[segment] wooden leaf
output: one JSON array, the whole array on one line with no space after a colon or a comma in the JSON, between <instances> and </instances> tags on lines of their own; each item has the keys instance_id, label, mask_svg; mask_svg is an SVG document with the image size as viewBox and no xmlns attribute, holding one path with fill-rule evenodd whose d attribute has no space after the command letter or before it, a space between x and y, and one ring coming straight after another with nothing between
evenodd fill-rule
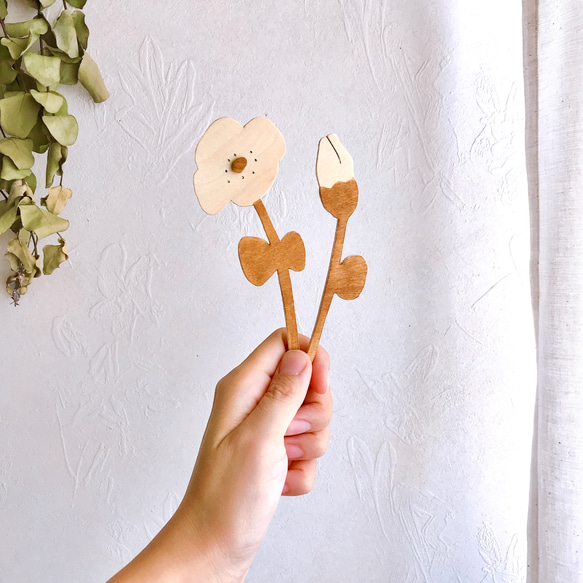
<instances>
[{"instance_id":1,"label":"wooden leaf","mask_svg":"<svg viewBox=\"0 0 583 583\"><path fill-rule=\"evenodd\" d=\"M268 242L260 238L254 237L244 237L239 241L238 252L241 266L244 273L249 282L256 286L261 286L268 281L277 269L271 260L270 250L270 246Z\"/></svg>"},{"instance_id":2,"label":"wooden leaf","mask_svg":"<svg viewBox=\"0 0 583 583\"><path fill-rule=\"evenodd\" d=\"M359 256L349 256L343 260L334 272L332 279L335 291L338 296L345 300L352 300L358 298L365 284L367 273L367 264L363 257Z\"/></svg>"},{"instance_id":3,"label":"wooden leaf","mask_svg":"<svg viewBox=\"0 0 583 583\"><path fill-rule=\"evenodd\" d=\"M239 257L244 274L251 283L257 286L261 286L277 271L286 271L290 269L297 271L303 270L305 266L305 248L300 235L294 231L285 235L282 240L270 244L262 239L254 237L244 237L239 244Z\"/></svg>"}]
</instances>

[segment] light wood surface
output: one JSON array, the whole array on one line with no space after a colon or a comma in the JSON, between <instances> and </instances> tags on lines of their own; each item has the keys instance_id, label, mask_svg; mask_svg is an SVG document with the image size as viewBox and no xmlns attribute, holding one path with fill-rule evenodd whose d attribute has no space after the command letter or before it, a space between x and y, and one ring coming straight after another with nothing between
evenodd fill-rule
<instances>
[{"instance_id":1,"label":"light wood surface","mask_svg":"<svg viewBox=\"0 0 583 583\"><path fill-rule=\"evenodd\" d=\"M285 142L279 130L265 117L252 118L244 127L234 119L223 117L213 122L206 131L196 147L195 158L197 168L193 179L195 192L204 211L210 214L218 213L231 201L240 206L250 206L267 192L276 178L278 171L278 164L285 154Z\"/></svg>"}]
</instances>

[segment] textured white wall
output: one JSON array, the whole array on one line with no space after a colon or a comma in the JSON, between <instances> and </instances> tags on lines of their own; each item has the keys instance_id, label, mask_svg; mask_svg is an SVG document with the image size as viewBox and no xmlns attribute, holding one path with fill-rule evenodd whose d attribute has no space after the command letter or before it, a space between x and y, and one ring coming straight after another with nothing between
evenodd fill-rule
<instances>
[{"instance_id":1,"label":"textured white wall","mask_svg":"<svg viewBox=\"0 0 583 583\"><path fill-rule=\"evenodd\" d=\"M318 139L335 131L353 155L361 195L359 208L349 223L344 253L364 255L370 267L367 286L357 302L334 301L322 342L331 354L335 409L330 446L313 493L301 499L284 499L248 579L252 582L435 582L524 581L525 537L534 378L534 351L528 284L528 210L524 167L521 23L521 5L500 0L478 3L427 0L217 1L87 2L91 52L100 65L113 96L98 107L79 91L69 92L81 133L67 163L65 182L75 192L66 212L71 259L58 272L35 283L19 308L0 302L0 556L0 582L101 582L141 549L173 512L186 486L209 410L215 382L284 320L275 280L258 289L245 280L236 257L241 236L262 234L252 208L230 207L212 218L201 212L192 190L195 145L210 121L225 114L242 122L266 114L282 132L288 145L275 185L264 200L280 233L299 230L307 247L307 268L293 279L300 329L309 334L315 318L333 238L334 220L320 205L314 171Z\"/></svg>"}]
</instances>

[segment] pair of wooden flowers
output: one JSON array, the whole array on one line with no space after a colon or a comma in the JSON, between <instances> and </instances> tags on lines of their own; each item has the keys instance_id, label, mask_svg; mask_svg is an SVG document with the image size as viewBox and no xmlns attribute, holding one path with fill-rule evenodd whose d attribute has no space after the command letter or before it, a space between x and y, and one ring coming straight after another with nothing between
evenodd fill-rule
<instances>
[{"instance_id":1,"label":"pair of wooden flowers","mask_svg":"<svg viewBox=\"0 0 583 583\"><path fill-rule=\"evenodd\" d=\"M210 125L197 146L195 157L197 169L194 175L194 189L203 210L209 214L218 213L231 201L240 206L255 206L269 241L254 237L244 237L239 244L239 257L244 274L253 285L261 286L277 271L283 301L288 337L288 349L299 349L297 324L289 270L300 271L305 268L305 249L301 236L295 232L288 233L280 240L261 199L276 179L279 162L285 154L285 142L277 128L266 118L254 118L244 126L230 118L220 118ZM308 355L314 359L334 293L346 301L357 298L364 287L367 271L366 261L360 256L350 256L342 261L342 252L347 222L358 204L358 188L354 175L352 158L334 133L320 140L318 150L316 172L321 200L325 209L337 219L337 226L327 278L316 322L310 341Z\"/></svg>"}]
</instances>

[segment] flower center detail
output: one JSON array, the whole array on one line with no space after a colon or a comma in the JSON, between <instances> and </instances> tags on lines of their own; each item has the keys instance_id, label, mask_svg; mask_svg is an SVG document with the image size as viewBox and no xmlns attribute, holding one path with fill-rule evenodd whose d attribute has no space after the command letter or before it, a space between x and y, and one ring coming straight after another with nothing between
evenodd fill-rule
<instances>
[{"instance_id":1,"label":"flower center detail","mask_svg":"<svg viewBox=\"0 0 583 583\"><path fill-rule=\"evenodd\" d=\"M231 164L231 170L236 173L240 173L244 170L247 165L247 159L243 157L239 157L235 159L234 159L232 163Z\"/></svg>"}]
</instances>

